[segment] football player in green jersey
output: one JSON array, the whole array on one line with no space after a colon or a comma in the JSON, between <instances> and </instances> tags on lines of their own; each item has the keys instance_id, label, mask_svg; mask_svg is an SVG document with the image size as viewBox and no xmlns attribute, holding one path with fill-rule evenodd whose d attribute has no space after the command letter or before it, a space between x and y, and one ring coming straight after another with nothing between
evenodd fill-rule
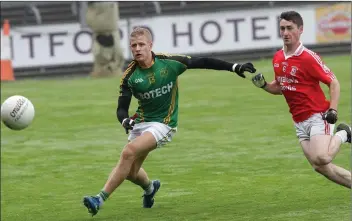
<instances>
[{"instance_id":1,"label":"football player in green jersey","mask_svg":"<svg viewBox=\"0 0 352 221\"><path fill-rule=\"evenodd\" d=\"M101 207L103 203L124 180L128 180L139 186L144 190L143 203L143 208L151 208L154 203L154 197L161 185L159 180L150 180L145 171L141 166L148 154L156 148L164 145L169 142L177 131L178 113L178 77L188 69L204 69L223 70L233 72L245 79L244 71L255 73L256 71L252 63L238 64L212 58L194 57L179 55L175 55L155 54L152 50L153 43L151 33L145 28L138 27L133 30L130 36L130 47L134 60L130 63L121 80L117 111L117 117L119 121L129 134L128 141L121 154L120 160L111 173L103 189L95 196L88 196L84 197L83 202L90 214L95 215ZM138 101L139 105L135 113L131 118L129 115L129 107L133 95Z\"/></svg>"}]
</instances>

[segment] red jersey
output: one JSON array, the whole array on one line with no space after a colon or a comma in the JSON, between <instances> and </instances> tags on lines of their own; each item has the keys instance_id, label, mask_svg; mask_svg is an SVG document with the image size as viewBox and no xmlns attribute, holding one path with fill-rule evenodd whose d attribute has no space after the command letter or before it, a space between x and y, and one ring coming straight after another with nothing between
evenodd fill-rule
<instances>
[{"instance_id":1,"label":"red jersey","mask_svg":"<svg viewBox=\"0 0 352 221\"><path fill-rule=\"evenodd\" d=\"M286 56L283 49L275 53L272 61L275 74L275 79L280 86L283 94L289 107L290 112L294 121L297 122L301 122L307 119L314 114L324 112L329 108L330 103L326 98L318 82L322 82L328 86L336 77L322 61L320 57L314 52L306 48L301 43L300 45L292 56Z\"/></svg>"}]
</instances>

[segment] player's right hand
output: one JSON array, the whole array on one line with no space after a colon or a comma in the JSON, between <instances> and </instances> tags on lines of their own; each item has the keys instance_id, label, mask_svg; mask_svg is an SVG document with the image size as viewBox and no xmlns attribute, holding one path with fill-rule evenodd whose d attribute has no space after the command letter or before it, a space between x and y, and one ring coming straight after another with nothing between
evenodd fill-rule
<instances>
[{"instance_id":1,"label":"player's right hand","mask_svg":"<svg viewBox=\"0 0 352 221\"><path fill-rule=\"evenodd\" d=\"M267 84L266 80L265 79L263 74L259 73L258 74L253 77L252 76L252 81L254 85L260 88L264 88Z\"/></svg>"},{"instance_id":2,"label":"player's right hand","mask_svg":"<svg viewBox=\"0 0 352 221\"><path fill-rule=\"evenodd\" d=\"M243 64L235 64L233 67L233 71L238 75L243 78L245 78L244 72L247 71L245 72L255 73L256 71L256 70L253 64L251 63L245 63Z\"/></svg>"},{"instance_id":3,"label":"player's right hand","mask_svg":"<svg viewBox=\"0 0 352 221\"><path fill-rule=\"evenodd\" d=\"M133 119L129 118L125 118L122 122L122 126L125 128L126 132L127 135L129 132L129 130L132 130L135 124L135 121Z\"/></svg>"},{"instance_id":4,"label":"player's right hand","mask_svg":"<svg viewBox=\"0 0 352 221\"><path fill-rule=\"evenodd\" d=\"M337 111L334 109L330 108L327 112L324 113L322 117L324 119L322 120L326 120L329 124L334 124L336 123L338 119L337 115Z\"/></svg>"}]
</instances>

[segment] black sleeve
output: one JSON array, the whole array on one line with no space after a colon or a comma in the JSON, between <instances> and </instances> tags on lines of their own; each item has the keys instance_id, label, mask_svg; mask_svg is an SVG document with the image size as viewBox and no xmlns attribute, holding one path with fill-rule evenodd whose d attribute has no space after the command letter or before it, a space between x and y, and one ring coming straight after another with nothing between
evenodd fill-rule
<instances>
[{"instance_id":1,"label":"black sleeve","mask_svg":"<svg viewBox=\"0 0 352 221\"><path fill-rule=\"evenodd\" d=\"M122 124L123 119L128 118L129 116L128 112L132 96L119 96L118 101L118 105L116 113L118 119L121 124Z\"/></svg>"},{"instance_id":2,"label":"black sleeve","mask_svg":"<svg viewBox=\"0 0 352 221\"><path fill-rule=\"evenodd\" d=\"M121 79L119 90L119 95L117 108L116 113L117 118L121 124L123 120L124 119L129 117L129 107L131 102L132 96L132 91L128 83L128 81L130 77L134 71L135 67L135 63L131 62L128 67L123 76Z\"/></svg>"},{"instance_id":3,"label":"black sleeve","mask_svg":"<svg viewBox=\"0 0 352 221\"><path fill-rule=\"evenodd\" d=\"M171 55L159 54L158 57L162 59L168 59L175 60L179 62L184 64L187 68L188 69L207 69L220 70L233 71L232 67L233 67L234 63L230 63L219 59L204 57L194 57L183 55Z\"/></svg>"},{"instance_id":4,"label":"black sleeve","mask_svg":"<svg viewBox=\"0 0 352 221\"><path fill-rule=\"evenodd\" d=\"M232 69L234 64L219 59L203 57L192 57L188 59L188 63L186 65L188 69L207 69L220 70L233 71L233 69Z\"/></svg>"}]
</instances>

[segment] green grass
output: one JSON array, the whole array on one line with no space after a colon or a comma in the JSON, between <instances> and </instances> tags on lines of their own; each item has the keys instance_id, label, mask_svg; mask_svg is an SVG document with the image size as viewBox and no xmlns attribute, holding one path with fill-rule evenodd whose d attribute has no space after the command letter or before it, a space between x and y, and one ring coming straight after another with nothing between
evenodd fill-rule
<instances>
[{"instance_id":1,"label":"green grass","mask_svg":"<svg viewBox=\"0 0 352 221\"><path fill-rule=\"evenodd\" d=\"M228 220L251 221L345 221L350 220L350 191L331 182L314 172L305 159L299 145L288 108L282 96L272 96L254 87L251 82L227 72L189 70L180 77L180 102L178 131L171 144L153 152L146 161L144 167L151 178L160 178L163 185L157 196L155 207L149 210L141 208L141 189L127 181L109 199L94 220L169 221ZM97 194L103 186L111 170L116 163L127 138L115 115L119 79L100 79L81 78L60 80L30 80L2 83L1 100L18 93L31 99L36 109L36 116L32 125L24 131L11 131L2 125L1 133L1 221L75 221L92 220L81 202L83 195ZM339 121L350 122L351 91L350 84L351 57L347 56L324 57L329 67L334 71L341 83L341 96L339 108ZM344 144L334 162L346 168L350 167L350 149ZM263 71L269 81L273 76L270 60L254 61L258 70ZM135 109L137 103L133 100L131 111Z\"/></svg>"}]
</instances>

